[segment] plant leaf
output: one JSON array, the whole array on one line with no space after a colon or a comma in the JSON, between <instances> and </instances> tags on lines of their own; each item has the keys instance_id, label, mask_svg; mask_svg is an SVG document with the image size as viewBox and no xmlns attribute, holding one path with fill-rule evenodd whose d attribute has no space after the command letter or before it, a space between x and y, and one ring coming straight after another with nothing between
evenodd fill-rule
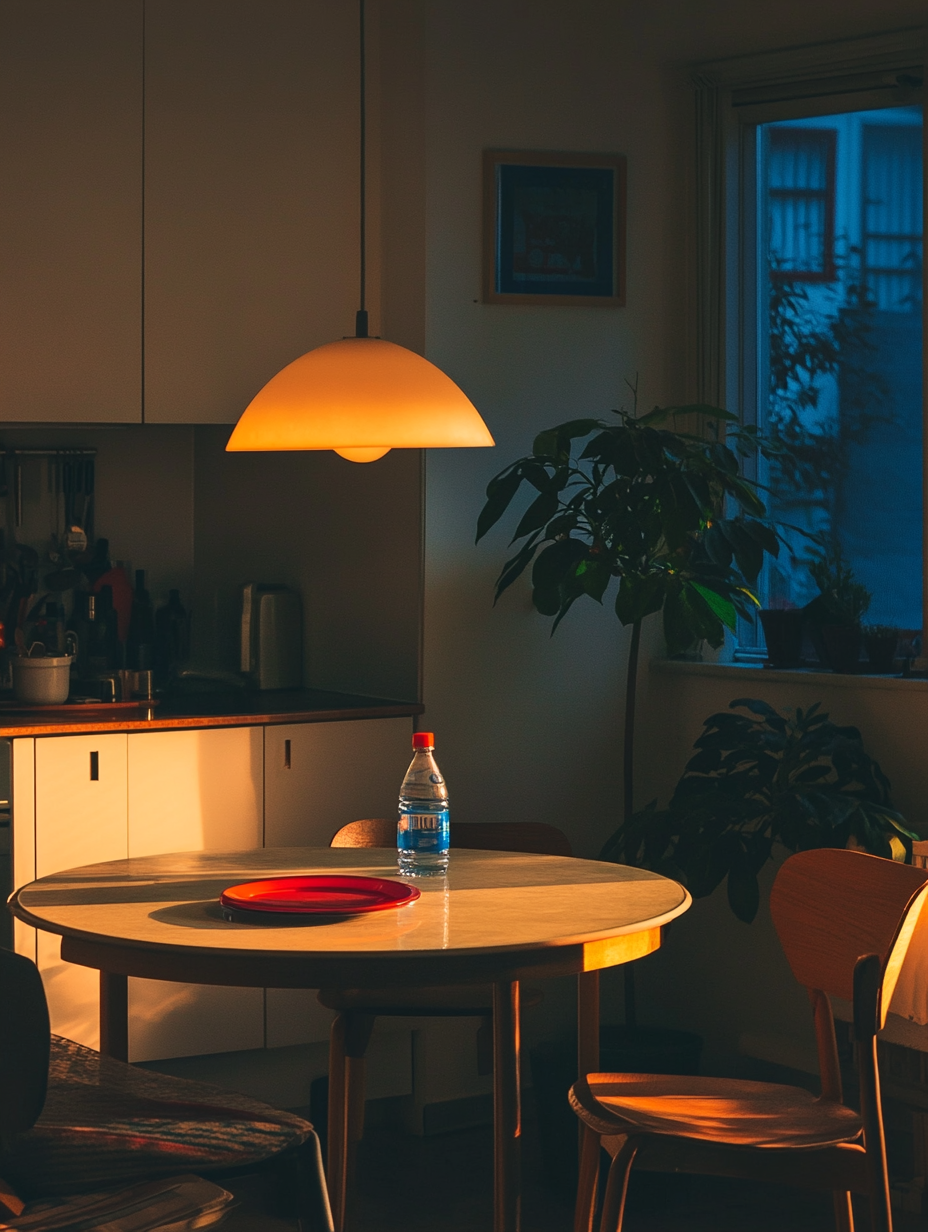
<instances>
[{"instance_id":1,"label":"plant leaf","mask_svg":"<svg viewBox=\"0 0 928 1232\"><path fill-rule=\"evenodd\" d=\"M695 581L691 581L687 584L694 589L703 599L718 619L729 628L734 630L736 626L736 610L734 605L730 600Z\"/></svg>"}]
</instances>

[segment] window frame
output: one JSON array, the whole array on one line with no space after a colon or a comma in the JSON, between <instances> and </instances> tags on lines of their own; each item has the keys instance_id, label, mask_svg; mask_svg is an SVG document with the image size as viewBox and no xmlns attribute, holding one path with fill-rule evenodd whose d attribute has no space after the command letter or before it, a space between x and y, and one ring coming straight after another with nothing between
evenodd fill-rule
<instances>
[{"instance_id":1,"label":"window frame","mask_svg":"<svg viewBox=\"0 0 928 1232\"><path fill-rule=\"evenodd\" d=\"M695 323L690 368L690 394L694 402L725 407L748 426L758 423L758 352L763 343L757 313L757 275L762 237L757 226L757 133L758 125L849 111L924 104L928 27L914 27L871 36L692 65L688 76L694 90L695 152L694 198L691 215L695 231L693 268ZM923 442L923 625L928 627L928 368L926 358L922 384ZM928 263L922 262L923 302L928 301ZM923 314L923 354L928 356L928 315ZM745 470L756 477L756 467L749 459ZM928 146L928 126L923 127L923 139ZM923 159L924 174L928 179L928 158ZM924 195L923 213L928 211L928 193ZM748 650L741 657L758 658Z\"/></svg>"}]
</instances>

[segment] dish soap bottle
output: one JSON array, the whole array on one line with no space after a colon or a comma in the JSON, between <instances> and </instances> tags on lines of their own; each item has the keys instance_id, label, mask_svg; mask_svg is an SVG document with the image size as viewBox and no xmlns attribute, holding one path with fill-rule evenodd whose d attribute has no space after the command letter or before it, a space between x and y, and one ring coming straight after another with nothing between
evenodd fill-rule
<instances>
[{"instance_id":1,"label":"dish soap bottle","mask_svg":"<svg viewBox=\"0 0 928 1232\"><path fill-rule=\"evenodd\" d=\"M450 833L448 791L433 755L434 734L427 732L416 732L412 736L413 757L400 789L397 836L398 872L411 876L443 876L448 870Z\"/></svg>"}]
</instances>

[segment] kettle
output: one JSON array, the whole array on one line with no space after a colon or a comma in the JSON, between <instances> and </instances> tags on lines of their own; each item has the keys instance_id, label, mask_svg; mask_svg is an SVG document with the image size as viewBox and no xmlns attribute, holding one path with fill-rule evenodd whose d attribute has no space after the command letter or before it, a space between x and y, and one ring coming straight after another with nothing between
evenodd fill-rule
<instances>
[{"instance_id":1,"label":"kettle","mask_svg":"<svg viewBox=\"0 0 928 1232\"><path fill-rule=\"evenodd\" d=\"M250 582L243 586L241 628L241 669L251 684L260 689L302 688L302 649L303 633L302 606L299 593L284 585Z\"/></svg>"}]
</instances>

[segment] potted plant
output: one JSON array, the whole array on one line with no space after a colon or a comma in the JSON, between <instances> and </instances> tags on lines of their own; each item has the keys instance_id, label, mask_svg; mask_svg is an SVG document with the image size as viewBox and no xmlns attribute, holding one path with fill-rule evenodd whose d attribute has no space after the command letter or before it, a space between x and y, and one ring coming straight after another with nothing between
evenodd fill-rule
<instances>
[{"instance_id":1,"label":"potted plant","mask_svg":"<svg viewBox=\"0 0 928 1232\"><path fill-rule=\"evenodd\" d=\"M624 410L614 411L612 420L578 419L539 433L531 453L510 464L490 481L477 529L478 541L500 520L525 484L533 498L517 523L512 540L518 550L503 566L496 585L496 600L532 564L532 602L538 612L553 619L552 634L575 602L585 597L602 604L611 583L617 582L613 608L621 624L631 627L626 674L623 767L623 816L627 821L634 814L634 734L637 672L642 621L651 614L661 613L668 654L682 653L700 638L717 648L739 614L748 617L759 604L753 590L766 553L776 555L780 544L753 483L741 474L738 453L754 452L759 443L756 433L736 427L735 417L720 408L695 405L655 409L640 417ZM626 969L626 1026L637 1028L631 968ZM705 436L673 428L680 416L703 419Z\"/></svg>"},{"instance_id":2,"label":"potted plant","mask_svg":"<svg viewBox=\"0 0 928 1232\"><path fill-rule=\"evenodd\" d=\"M895 658L900 638L900 631L897 627L875 624L863 625L863 636L871 673L888 674L893 672Z\"/></svg>"},{"instance_id":3,"label":"potted plant","mask_svg":"<svg viewBox=\"0 0 928 1232\"><path fill-rule=\"evenodd\" d=\"M789 607L763 609L759 613L767 649L767 658L769 666L776 668L796 668L802 664L802 646L805 623L805 613L801 608Z\"/></svg>"},{"instance_id":4,"label":"potted plant","mask_svg":"<svg viewBox=\"0 0 928 1232\"><path fill-rule=\"evenodd\" d=\"M856 579L838 544L833 542L825 545L820 553L808 562L809 571L820 592L804 609L812 628L813 636L820 658L836 672L851 673L857 669L863 641L862 622L872 597L868 589Z\"/></svg>"},{"instance_id":5,"label":"potted plant","mask_svg":"<svg viewBox=\"0 0 928 1232\"><path fill-rule=\"evenodd\" d=\"M826 846L856 846L877 855L903 860L910 856L913 834L890 802L890 783L876 761L865 752L859 730L835 725L818 705L782 714L762 700L740 699L731 702L729 711L711 715L666 809L658 809L655 801L633 815L606 843L601 857L633 862L684 882L695 897L708 896L726 879L729 905L740 920L752 922L759 906L758 873L779 846L791 852Z\"/></svg>"}]
</instances>

